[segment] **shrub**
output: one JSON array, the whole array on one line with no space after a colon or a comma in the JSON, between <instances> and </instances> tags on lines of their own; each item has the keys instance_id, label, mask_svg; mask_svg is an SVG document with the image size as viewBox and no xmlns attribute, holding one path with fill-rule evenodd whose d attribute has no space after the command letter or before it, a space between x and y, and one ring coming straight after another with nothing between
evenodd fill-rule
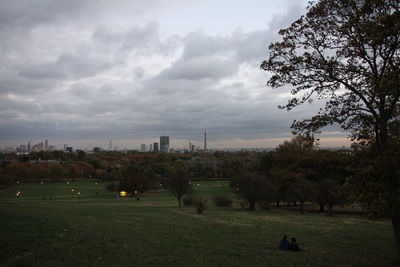
<instances>
[{"instance_id":1,"label":"shrub","mask_svg":"<svg viewBox=\"0 0 400 267\"><path fill-rule=\"evenodd\" d=\"M183 205L188 206L195 206L196 203L198 199L198 197L192 194L187 196L182 199L183 203Z\"/></svg>"},{"instance_id":2,"label":"shrub","mask_svg":"<svg viewBox=\"0 0 400 267\"><path fill-rule=\"evenodd\" d=\"M233 201L231 198L225 195L218 194L214 194L212 200L214 205L224 207L230 207L232 205Z\"/></svg>"},{"instance_id":3,"label":"shrub","mask_svg":"<svg viewBox=\"0 0 400 267\"><path fill-rule=\"evenodd\" d=\"M204 211L207 207L207 201L202 199L203 198L198 198L196 202L195 201L196 209L198 214L203 214Z\"/></svg>"},{"instance_id":4,"label":"shrub","mask_svg":"<svg viewBox=\"0 0 400 267\"><path fill-rule=\"evenodd\" d=\"M107 190L111 192L113 192L117 190L117 185L114 183L110 183L106 185Z\"/></svg>"}]
</instances>

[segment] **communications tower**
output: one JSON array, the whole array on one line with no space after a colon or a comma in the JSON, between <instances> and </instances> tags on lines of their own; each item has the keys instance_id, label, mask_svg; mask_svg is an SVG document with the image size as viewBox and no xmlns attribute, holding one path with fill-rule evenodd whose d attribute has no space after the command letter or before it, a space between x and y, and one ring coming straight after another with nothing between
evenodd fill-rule
<instances>
[{"instance_id":1,"label":"communications tower","mask_svg":"<svg viewBox=\"0 0 400 267\"><path fill-rule=\"evenodd\" d=\"M205 129L204 132L204 150L207 150L207 129Z\"/></svg>"}]
</instances>

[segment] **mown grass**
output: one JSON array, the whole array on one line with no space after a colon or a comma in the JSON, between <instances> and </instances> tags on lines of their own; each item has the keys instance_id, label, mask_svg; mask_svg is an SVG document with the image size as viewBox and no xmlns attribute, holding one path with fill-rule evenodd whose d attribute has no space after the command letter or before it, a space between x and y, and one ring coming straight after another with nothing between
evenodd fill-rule
<instances>
[{"instance_id":1,"label":"mown grass","mask_svg":"<svg viewBox=\"0 0 400 267\"><path fill-rule=\"evenodd\" d=\"M0 230L0 260L1 266L186 266L390 266L395 256L394 242L389 221L370 221L362 218L336 217L329 217L319 214L302 215L296 212L283 210L255 211L243 210L239 208L221 208L210 205L203 215L198 215L193 207L178 208L176 200L167 191L151 192L142 195L139 203L135 198L119 199L103 190L104 184L97 184L98 195L95 194L96 186L93 182L77 182L76 186L81 190L80 200L69 192L66 184L21 184L0 192ZM226 182L221 183L213 182L199 182L198 193L208 200L215 191L231 194ZM277 244L284 233L297 238L303 251L299 253L293 253L277 250ZM22 192L21 199L17 201L14 194L18 190ZM43 191L54 200L42 200Z\"/></svg>"}]
</instances>

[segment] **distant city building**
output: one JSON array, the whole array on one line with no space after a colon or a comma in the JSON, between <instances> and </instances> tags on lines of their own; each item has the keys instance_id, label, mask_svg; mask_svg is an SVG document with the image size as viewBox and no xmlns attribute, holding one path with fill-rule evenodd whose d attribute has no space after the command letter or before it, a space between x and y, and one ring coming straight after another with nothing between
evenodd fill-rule
<instances>
[{"instance_id":1,"label":"distant city building","mask_svg":"<svg viewBox=\"0 0 400 267\"><path fill-rule=\"evenodd\" d=\"M31 142L29 141L27 145L27 151L30 152L31 150Z\"/></svg>"},{"instance_id":2,"label":"distant city building","mask_svg":"<svg viewBox=\"0 0 400 267\"><path fill-rule=\"evenodd\" d=\"M169 150L169 136L160 136L160 150L163 152L168 152Z\"/></svg>"},{"instance_id":3,"label":"distant city building","mask_svg":"<svg viewBox=\"0 0 400 267\"><path fill-rule=\"evenodd\" d=\"M147 148L146 144L141 144L140 151L141 152L147 152Z\"/></svg>"},{"instance_id":4,"label":"distant city building","mask_svg":"<svg viewBox=\"0 0 400 267\"><path fill-rule=\"evenodd\" d=\"M48 141L46 138L45 143L44 149L47 151L49 147L48 146Z\"/></svg>"},{"instance_id":5,"label":"distant city building","mask_svg":"<svg viewBox=\"0 0 400 267\"><path fill-rule=\"evenodd\" d=\"M73 151L73 147L66 147L66 152L68 152L72 153Z\"/></svg>"},{"instance_id":6,"label":"distant city building","mask_svg":"<svg viewBox=\"0 0 400 267\"><path fill-rule=\"evenodd\" d=\"M110 138L109 142L109 146L108 148L111 152L112 148L112 141Z\"/></svg>"},{"instance_id":7,"label":"distant city building","mask_svg":"<svg viewBox=\"0 0 400 267\"><path fill-rule=\"evenodd\" d=\"M44 146L43 142L40 142L38 145L38 151L43 151L44 150Z\"/></svg>"},{"instance_id":8,"label":"distant city building","mask_svg":"<svg viewBox=\"0 0 400 267\"><path fill-rule=\"evenodd\" d=\"M153 151L153 144L150 144L149 147L149 151Z\"/></svg>"},{"instance_id":9,"label":"distant city building","mask_svg":"<svg viewBox=\"0 0 400 267\"><path fill-rule=\"evenodd\" d=\"M68 144L64 144L63 149L64 153L65 151L66 153L67 149Z\"/></svg>"},{"instance_id":10,"label":"distant city building","mask_svg":"<svg viewBox=\"0 0 400 267\"><path fill-rule=\"evenodd\" d=\"M17 148L17 152L26 152L26 146L24 145L20 145L18 149Z\"/></svg>"},{"instance_id":11,"label":"distant city building","mask_svg":"<svg viewBox=\"0 0 400 267\"><path fill-rule=\"evenodd\" d=\"M99 147L94 147L93 150L93 152L100 152L102 149Z\"/></svg>"},{"instance_id":12,"label":"distant city building","mask_svg":"<svg viewBox=\"0 0 400 267\"><path fill-rule=\"evenodd\" d=\"M153 151L155 152L159 152L159 147L157 142L154 142L153 145Z\"/></svg>"}]
</instances>

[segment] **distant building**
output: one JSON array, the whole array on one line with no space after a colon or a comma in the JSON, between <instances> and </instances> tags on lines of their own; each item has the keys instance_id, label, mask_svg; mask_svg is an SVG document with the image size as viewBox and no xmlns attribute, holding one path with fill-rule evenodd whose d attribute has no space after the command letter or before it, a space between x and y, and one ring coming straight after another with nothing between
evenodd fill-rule
<instances>
[{"instance_id":1,"label":"distant building","mask_svg":"<svg viewBox=\"0 0 400 267\"><path fill-rule=\"evenodd\" d=\"M49 147L48 145L48 141L46 138L45 142L44 149L47 151Z\"/></svg>"},{"instance_id":2,"label":"distant building","mask_svg":"<svg viewBox=\"0 0 400 267\"><path fill-rule=\"evenodd\" d=\"M73 151L73 147L66 147L66 152L68 152L72 153Z\"/></svg>"},{"instance_id":3,"label":"distant building","mask_svg":"<svg viewBox=\"0 0 400 267\"><path fill-rule=\"evenodd\" d=\"M157 142L154 142L153 145L153 151L155 152L159 152L159 147Z\"/></svg>"},{"instance_id":4,"label":"distant building","mask_svg":"<svg viewBox=\"0 0 400 267\"><path fill-rule=\"evenodd\" d=\"M100 152L102 149L99 147L94 147L93 150L93 152Z\"/></svg>"},{"instance_id":5,"label":"distant building","mask_svg":"<svg viewBox=\"0 0 400 267\"><path fill-rule=\"evenodd\" d=\"M153 151L153 144L150 144L149 147L149 151Z\"/></svg>"},{"instance_id":6,"label":"distant building","mask_svg":"<svg viewBox=\"0 0 400 267\"><path fill-rule=\"evenodd\" d=\"M140 151L143 152L147 152L147 148L146 144L141 144Z\"/></svg>"},{"instance_id":7,"label":"distant building","mask_svg":"<svg viewBox=\"0 0 400 267\"><path fill-rule=\"evenodd\" d=\"M168 152L169 150L169 136L160 136L160 150L163 152Z\"/></svg>"}]
</instances>

